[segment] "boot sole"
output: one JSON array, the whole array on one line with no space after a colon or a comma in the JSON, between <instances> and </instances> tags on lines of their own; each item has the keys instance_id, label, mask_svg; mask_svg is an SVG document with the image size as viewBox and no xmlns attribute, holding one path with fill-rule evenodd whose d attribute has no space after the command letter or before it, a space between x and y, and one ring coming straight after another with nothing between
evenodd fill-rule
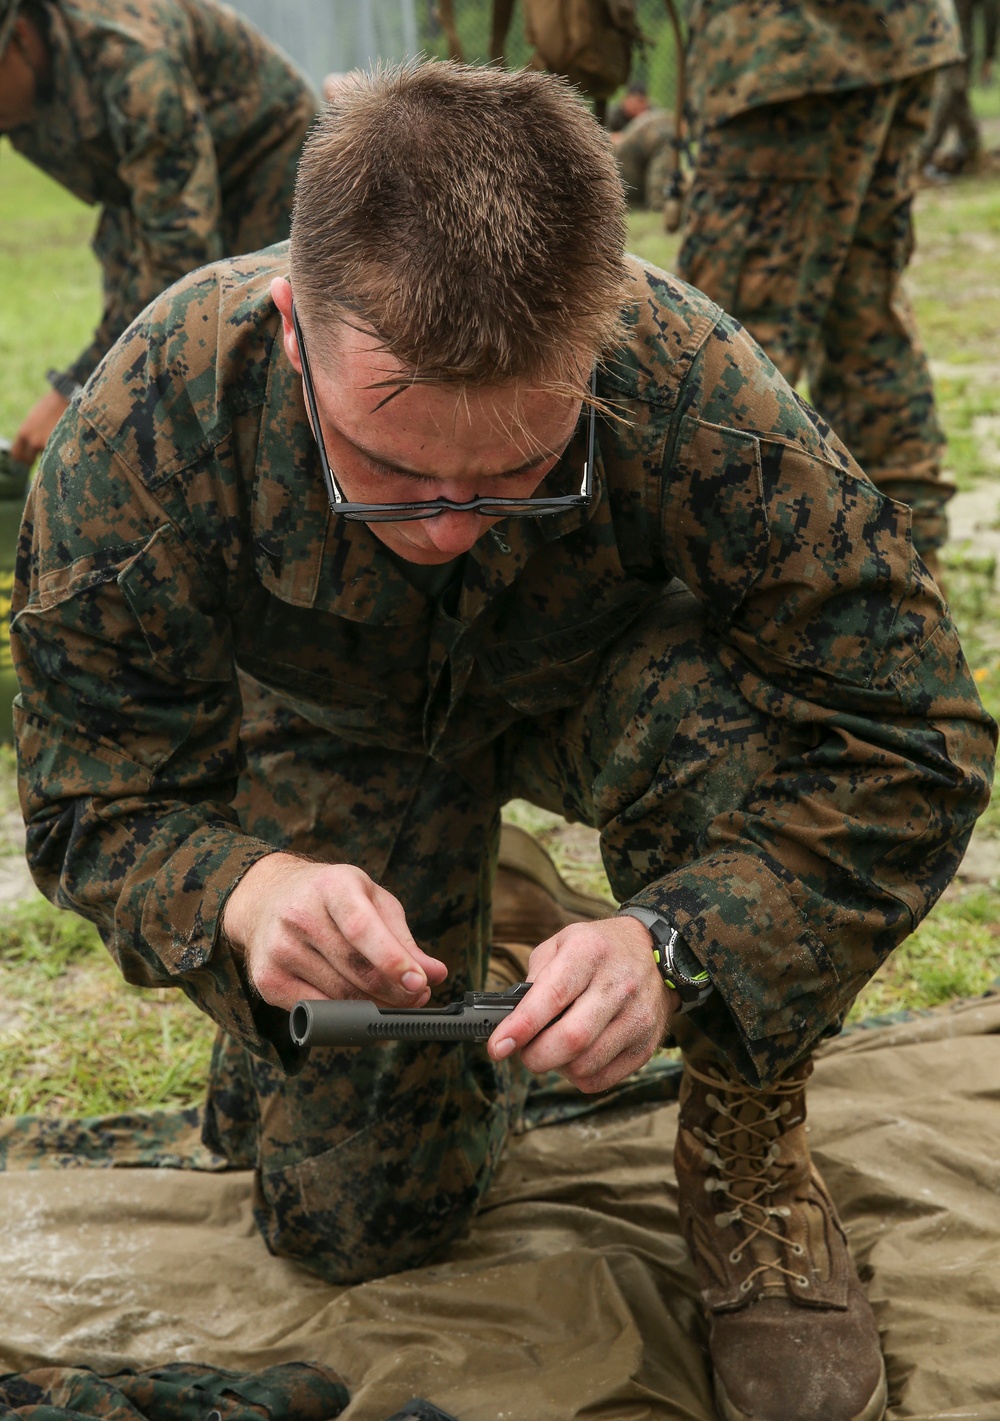
<instances>
[{"instance_id":1,"label":"boot sole","mask_svg":"<svg viewBox=\"0 0 1000 1421\"><path fill-rule=\"evenodd\" d=\"M580 919L595 921L615 915L616 906L601 898L574 889L563 880L550 856L530 834L514 825L502 823L498 862L499 866L520 874L544 889L564 911Z\"/></svg>"},{"instance_id":2,"label":"boot sole","mask_svg":"<svg viewBox=\"0 0 1000 1421\"><path fill-rule=\"evenodd\" d=\"M887 1407L887 1381L884 1360L880 1380L875 1392L861 1411L849 1418L845 1417L842 1421L882 1421ZM780 1417L769 1418L752 1415L739 1409L730 1402L721 1379L717 1375L714 1379L717 1409L725 1421L784 1421ZM817 1416L814 1421L826 1421L825 1416Z\"/></svg>"}]
</instances>

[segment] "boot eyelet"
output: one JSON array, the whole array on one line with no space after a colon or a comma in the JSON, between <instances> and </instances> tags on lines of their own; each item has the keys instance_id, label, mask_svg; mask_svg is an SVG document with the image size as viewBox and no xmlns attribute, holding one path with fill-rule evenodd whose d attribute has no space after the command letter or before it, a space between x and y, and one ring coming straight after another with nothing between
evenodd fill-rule
<instances>
[{"instance_id":1,"label":"boot eyelet","mask_svg":"<svg viewBox=\"0 0 1000 1421\"><path fill-rule=\"evenodd\" d=\"M742 1258L742 1253L739 1251L732 1251L729 1256L729 1261L734 1264L738 1264Z\"/></svg>"},{"instance_id":2,"label":"boot eyelet","mask_svg":"<svg viewBox=\"0 0 1000 1421\"><path fill-rule=\"evenodd\" d=\"M809 1286L809 1279L803 1275L799 1275L796 1280L799 1285L804 1288Z\"/></svg>"},{"instance_id":3,"label":"boot eyelet","mask_svg":"<svg viewBox=\"0 0 1000 1421\"><path fill-rule=\"evenodd\" d=\"M739 1290L742 1294L748 1292L752 1285L751 1279L745 1279L739 1286Z\"/></svg>"},{"instance_id":4,"label":"boot eyelet","mask_svg":"<svg viewBox=\"0 0 1000 1421\"><path fill-rule=\"evenodd\" d=\"M803 1256L805 1252L804 1246L798 1243L794 1243L791 1250L794 1256Z\"/></svg>"}]
</instances>

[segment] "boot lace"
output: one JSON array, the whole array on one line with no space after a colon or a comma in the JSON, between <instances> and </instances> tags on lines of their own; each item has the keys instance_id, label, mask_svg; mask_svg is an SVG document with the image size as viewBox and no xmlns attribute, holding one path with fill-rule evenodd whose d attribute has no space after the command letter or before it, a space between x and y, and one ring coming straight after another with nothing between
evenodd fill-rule
<instances>
[{"instance_id":1,"label":"boot lace","mask_svg":"<svg viewBox=\"0 0 1000 1421\"><path fill-rule=\"evenodd\" d=\"M795 1079L777 1082L764 1094L741 1081L702 1073L689 1062L684 1063L689 1073L705 1085L717 1088L705 1096L706 1103L717 1117L714 1130L695 1127L692 1134L704 1145L703 1160L718 1172L705 1180L705 1191L719 1193L727 1207L715 1214L715 1225L722 1230L741 1222L746 1234L728 1256L730 1262L737 1265L754 1243L768 1239L797 1258L805 1255L805 1248L785 1235L781 1222L791 1216L791 1208L773 1202L773 1196L785 1188L785 1176L795 1166L781 1163L778 1122L783 1120L785 1130L799 1124L802 1117L790 1121L791 1097L802 1094L803 1082ZM749 1292L755 1278L772 1272L794 1280L801 1288L810 1285L807 1275L783 1264L780 1255L760 1261L740 1283L740 1292Z\"/></svg>"}]
</instances>

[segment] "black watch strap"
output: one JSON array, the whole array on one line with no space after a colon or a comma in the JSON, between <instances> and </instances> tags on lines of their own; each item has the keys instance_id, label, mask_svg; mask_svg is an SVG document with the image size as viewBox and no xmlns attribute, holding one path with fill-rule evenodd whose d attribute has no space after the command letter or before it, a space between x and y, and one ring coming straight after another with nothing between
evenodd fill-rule
<instances>
[{"instance_id":1,"label":"black watch strap","mask_svg":"<svg viewBox=\"0 0 1000 1421\"><path fill-rule=\"evenodd\" d=\"M708 972L699 962L669 919L654 910L627 904L620 909L618 915L632 916L644 925L652 936L654 959L666 986L677 992L681 1000L680 1012L687 1013L702 1005L714 989Z\"/></svg>"}]
</instances>

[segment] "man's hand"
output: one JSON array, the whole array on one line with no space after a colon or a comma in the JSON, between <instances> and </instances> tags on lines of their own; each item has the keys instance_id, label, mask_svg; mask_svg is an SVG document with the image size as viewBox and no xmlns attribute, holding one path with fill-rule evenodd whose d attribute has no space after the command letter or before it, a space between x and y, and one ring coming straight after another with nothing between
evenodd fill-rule
<instances>
[{"instance_id":1,"label":"man's hand","mask_svg":"<svg viewBox=\"0 0 1000 1421\"><path fill-rule=\"evenodd\" d=\"M254 863L230 894L223 915L223 932L243 958L252 984L268 1004L289 1010L300 999L369 999L385 1007L423 1007L430 995L430 986L446 980L447 966L421 951L411 936L401 904L360 869L344 864L320 864L275 852Z\"/></svg>"},{"instance_id":2,"label":"man's hand","mask_svg":"<svg viewBox=\"0 0 1000 1421\"><path fill-rule=\"evenodd\" d=\"M69 401L55 390L50 390L32 407L16 434L11 447L11 457L16 461L30 466L42 451L61 416L68 407Z\"/></svg>"},{"instance_id":3,"label":"man's hand","mask_svg":"<svg viewBox=\"0 0 1000 1421\"><path fill-rule=\"evenodd\" d=\"M666 988L653 959L651 934L636 918L624 917L570 925L535 948L528 966L533 989L496 1030L487 1045L493 1059L502 1060L520 1048L523 1063L532 1072L559 1071L583 1092L605 1091L644 1064L663 1042L672 1016L680 1004L678 994Z\"/></svg>"}]
</instances>

